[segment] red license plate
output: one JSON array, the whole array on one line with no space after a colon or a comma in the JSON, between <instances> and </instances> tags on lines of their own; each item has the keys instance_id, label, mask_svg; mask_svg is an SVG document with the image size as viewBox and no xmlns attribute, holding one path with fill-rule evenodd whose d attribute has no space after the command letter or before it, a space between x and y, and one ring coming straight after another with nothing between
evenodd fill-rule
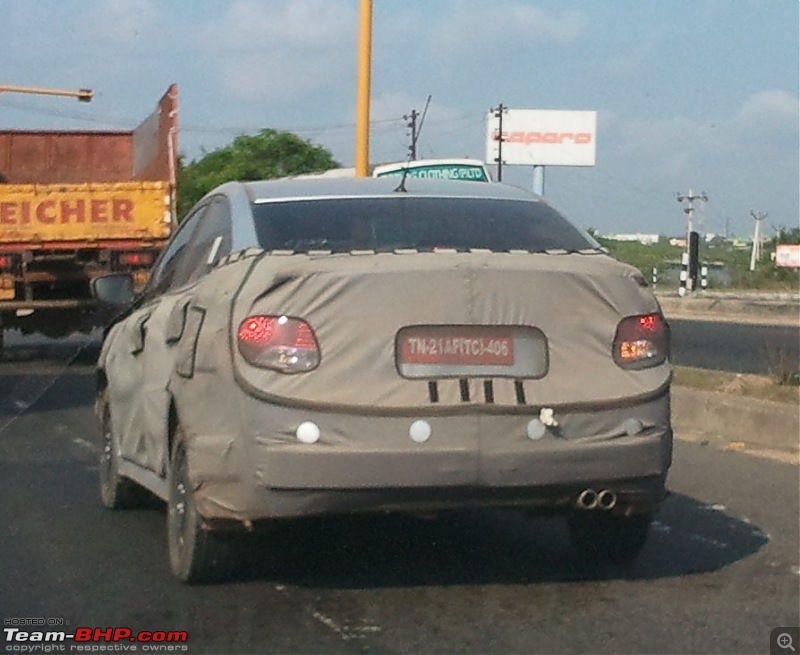
<instances>
[{"instance_id":1,"label":"red license plate","mask_svg":"<svg viewBox=\"0 0 800 655\"><path fill-rule=\"evenodd\" d=\"M511 328L488 326L418 326L405 328L398 334L398 360L400 364L420 364L454 366L514 366L514 334Z\"/></svg>"}]
</instances>

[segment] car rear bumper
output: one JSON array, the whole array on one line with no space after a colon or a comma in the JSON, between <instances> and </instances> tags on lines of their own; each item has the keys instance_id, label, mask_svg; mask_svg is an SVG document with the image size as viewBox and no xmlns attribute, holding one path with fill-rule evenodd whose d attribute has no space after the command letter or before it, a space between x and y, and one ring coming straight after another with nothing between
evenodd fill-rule
<instances>
[{"instance_id":1,"label":"car rear bumper","mask_svg":"<svg viewBox=\"0 0 800 655\"><path fill-rule=\"evenodd\" d=\"M246 437L188 432L190 470L200 513L208 519L233 519L241 521L361 511L423 511L472 506L515 506L542 509L567 509L583 489L611 490L619 500L615 512L647 511L659 503L664 493L664 482L672 457L672 432L669 419L669 394L632 406L580 412L555 412L559 425L548 427L540 438L530 438L529 424L538 417L534 414L484 414L430 417L378 417L343 415L274 407L262 408L260 417L243 417ZM319 427L320 437L316 443L301 443L296 436L297 425L311 421ZM412 423L424 419L430 430L430 437L421 443L411 439ZM642 427L638 433L628 434L633 419Z\"/></svg>"}]
</instances>

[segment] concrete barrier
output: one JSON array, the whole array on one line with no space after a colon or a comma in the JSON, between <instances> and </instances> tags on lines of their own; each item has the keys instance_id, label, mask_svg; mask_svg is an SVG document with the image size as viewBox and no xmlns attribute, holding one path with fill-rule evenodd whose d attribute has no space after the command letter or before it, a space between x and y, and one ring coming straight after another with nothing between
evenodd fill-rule
<instances>
[{"instance_id":1,"label":"concrete barrier","mask_svg":"<svg viewBox=\"0 0 800 655\"><path fill-rule=\"evenodd\" d=\"M772 324L800 325L800 296L793 294L725 294L717 292L699 292L682 298L673 294L658 293L658 298L665 316L669 318L708 320L720 320Z\"/></svg>"},{"instance_id":2,"label":"concrete barrier","mask_svg":"<svg viewBox=\"0 0 800 655\"><path fill-rule=\"evenodd\" d=\"M676 436L689 435L724 445L737 442L756 449L770 449L797 454L800 450L800 405L791 403L781 403L672 385L672 421ZM762 293L701 291L681 298L674 292L661 292L657 294L666 318L800 326L800 297L796 294L766 294Z\"/></svg>"},{"instance_id":3,"label":"concrete barrier","mask_svg":"<svg viewBox=\"0 0 800 655\"><path fill-rule=\"evenodd\" d=\"M672 385L672 419L674 432L700 434L712 439L741 442L758 447L795 452L800 451L800 407L792 403L781 403L683 387Z\"/></svg>"}]
</instances>

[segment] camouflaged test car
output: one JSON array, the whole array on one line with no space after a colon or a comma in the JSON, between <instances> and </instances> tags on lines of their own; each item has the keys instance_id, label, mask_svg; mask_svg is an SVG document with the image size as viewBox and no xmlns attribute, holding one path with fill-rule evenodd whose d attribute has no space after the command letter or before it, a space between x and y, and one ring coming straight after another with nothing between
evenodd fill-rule
<instances>
[{"instance_id":1,"label":"camouflaged test car","mask_svg":"<svg viewBox=\"0 0 800 655\"><path fill-rule=\"evenodd\" d=\"M95 280L95 294L106 302L129 306L107 333L98 362L98 415L103 424L104 446L100 470L103 502L111 508L135 505L143 487L168 503L167 534L172 570L183 581L224 578L232 565L231 531L254 528L272 519L354 512L425 511L487 506L564 512L576 550L584 559L599 563L632 560L644 545L652 516L663 497L672 453L668 329L658 304L639 272L608 257L593 240L538 197L510 186L391 178L226 183L207 195L187 217L156 264L144 293L133 300L126 277L117 275Z\"/></svg>"}]
</instances>

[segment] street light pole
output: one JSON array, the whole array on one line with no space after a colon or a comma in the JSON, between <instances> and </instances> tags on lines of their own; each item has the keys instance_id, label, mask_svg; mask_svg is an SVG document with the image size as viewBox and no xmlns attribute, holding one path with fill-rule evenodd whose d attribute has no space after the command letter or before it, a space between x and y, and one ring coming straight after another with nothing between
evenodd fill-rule
<instances>
[{"instance_id":1,"label":"street light pole","mask_svg":"<svg viewBox=\"0 0 800 655\"><path fill-rule=\"evenodd\" d=\"M71 97L75 97L82 102L90 102L93 97L93 92L89 89L69 90L16 86L10 85L0 85L0 93L6 92L13 93L20 93L42 95L51 95Z\"/></svg>"},{"instance_id":2,"label":"street light pole","mask_svg":"<svg viewBox=\"0 0 800 655\"><path fill-rule=\"evenodd\" d=\"M369 165L369 129L370 107L371 55L372 9L372 0L360 0L360 20L359 43L356 136L356 177L367 177Z\"/></svg>"}]
</instances>

